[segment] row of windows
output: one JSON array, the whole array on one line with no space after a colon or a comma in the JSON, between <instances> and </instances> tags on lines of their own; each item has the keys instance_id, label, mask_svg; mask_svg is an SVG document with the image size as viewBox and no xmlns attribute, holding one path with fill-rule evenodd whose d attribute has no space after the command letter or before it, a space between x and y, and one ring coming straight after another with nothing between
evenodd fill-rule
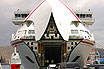
<instances>
[{"instance_id":1,"label":"row of windows","mask_svg":"<svg viewBox=\"0 0 104 69\"><path fill-rule=\"evenodd\" d=\"M71 47L67 47L68 50L72 49L71 50L75 48L73 47L79 45L78 44L78 42L71 42ZM75 46L73 46L73 45L74 45Z\"/></svg>"},{"instance_id":2,"label":"row of windows","mask_svg":"<svg viewBox=\"0 0 104 69\"><path fill-rule=\"evenodd\" d=\"M29 29L28 34L35 34L35 30L30 30ZM24 30L25 35L27 32L27 30ZM21 31L18 31L19 34Z\"/></svg>"},{"instance_id":3,"label":"row of windows","mask_svg":"<svg viewBox=\"0 0 104 69\"><path fill-rule=\"evenodd\" d=\"M27 42L27 45L33 45L35 43L33 42Z\"/></svg>"},{"instance_id":4,"label":"row of windows","mask_svg":"<svg viewBox=\"0 0 104 69\"><path fill-rule=\"evenodd\" d=\"M29 14L15 14L15 18L22 17L22 18L26 18Z\"/></svg>"},{"instance_id":5,"label":"row of windows","mask_svg":"<svg viewBox=\"0 0 104 69\"><path fill-rule=\"evenodd\" d=\"M78 30L71 30L71 33L74 34L78 34Z\"/></svg>"},{"instance_id":6,"label":"row of windows","mask_svg":"<svg viewBox=\"0 0 104 69\"><path fill-rule=\"evenodd\" d=\"M74 34L78 34L78 30L71 30L71 33ZM87 31L81 30L79 31L84 32L85 32L89 35L91 34Z\"/></svg>"},{"instance_id":7,"label":"row of windows","mask_svg":"<svg viewBox=\"0 0 104 69\"><path fill-rule=\"evenodd\" d=\"M75 14L80 18L92 18L92 14Z\"/></svg>"},{"instance_id":8,"label":"row of windows","mask_svg":"<svg viewBox=\"0 0 104 69\"><path fill-rule=\"evenodd\" d=\"M28 47L29 45L33 45L30 47L33 51L33 48L34 42L27 42ZM37 47L35 47L35 50L37 50Z\"/></svg>"},{"instance_id":9,"label":"row of windows","mask_svg":"<svg viewBox=\"0 0 104 69\"><path fill-rule=\"evenodd\" d=\"M28 34L35 34L35 31L34 30L30 30L29 29Z\"/></svg>"}]
</instances>

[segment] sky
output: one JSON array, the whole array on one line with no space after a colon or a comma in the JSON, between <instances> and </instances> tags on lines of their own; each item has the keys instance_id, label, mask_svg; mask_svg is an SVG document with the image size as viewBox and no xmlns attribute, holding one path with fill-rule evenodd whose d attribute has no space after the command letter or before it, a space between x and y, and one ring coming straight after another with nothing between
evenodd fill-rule
<instances>
[{"instance_id":1,"label":"sky","mask_svg":"<svg viewBox=\"0 0 104 69\"><path fill-rule=\"evenodd\" d=\"M37 3L41 1L42 0L0 0L0 46L6 46L10 45L10 42L12 33L15 33L18 27L19 26L16 26L11 22L13 17L14 11L18 10L16 9L25 10L30 10L34 8L37 4ZM91 9L92 13L93 11L93 16L95 19L95 23L89 28L90 30L94 35L96 42L101 43L99 44L104 45L104 22L103 24L104 20L104 0L64 0L65 4L66 2L68 6L71 6L69 7L75 10L88 11L86 10Z\"/></svg>"}]
</instances>

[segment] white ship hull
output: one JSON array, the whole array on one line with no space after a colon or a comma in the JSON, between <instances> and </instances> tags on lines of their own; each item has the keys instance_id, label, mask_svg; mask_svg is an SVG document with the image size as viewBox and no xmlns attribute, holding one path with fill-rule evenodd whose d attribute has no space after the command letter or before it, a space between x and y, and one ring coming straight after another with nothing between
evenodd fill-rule
<instances>
[{"instance_id":1,"label":"white ship hull","mask_svg":"<svg viewBox=\"0 0 104 69\"><path fill-rule=\"evenodd\" d=\"M36 61L36 56L30 48L29 46L24 43L25 42L21 40L17 40L13 42L12 45L16 44L17 46L17 51L19 51L19 53L21 60L22 65L26 68L24 69L39 69L40 67L37 60Z\"/></svg>"},{"instance_id":2,"label":"white ship hull","mask_svg":"<svg viewBox=\"0 0 104 69\"><path fill-rule=\"evenodd\" d=\"M59 0L42 0L40 4L39 4L29 13L23 15L23 13L21 13L22 18L23 17L26 15L27 15L23 21L18 22L18 19L12 22L16 25L19 25L19 27L16 34L12 36L11 44L13 45L17 45L17 49L20 55L20 56L22 63L23 66L28 69L38 69L45 66L46 67L50 64L54 64L66 62L79 62L77 63L81 66L79 67L84 67L86 61L89 53L92 48L94 45L94 38L90 31L87 29L88 25L92 24L94 22L90 21L88 21L92 19L92 14L81 14L82 13L77 14L72 11L63 1ZM14 18L18 18L19 17L18 13L16 13ZM82 21L78 18L79 16L80 15L80 18L84 20L85 21Z\"/></svg>"},{"instance_id":3,"label":"white ship hull","mask_svg":"<svg viewBox=\"0 0 104 69\"><path fill-rule=\"evenodd\" d=\"M69 57L69 60L67 61L72 62L76 62L81 66L79 67L84 67L82 66L86 65L86 63L89 53L93 47L94 45L94 41L86 40L82 40L73 50L72 52L71 50L71 53Z\"/></svg>"},{"instance_id":4,"label":"white ship hull","mask_svg":"<svg viewBox=\"0 0 104 69\"><path fill-rule=\"evenodd\" d=\"M81 67L83 68L84 65L86 65L86 63L89 53L94 45L94 41L84 40L83 40L71 51L67 60L69 60L66 62L77 62L80 66ZM16 44L19 46L17 48L19 52L20 56L23 66L27 69L39 69L40 67L40 65L37 59L36 55L31 49L28 45L26 45L24 41L18 40L11 43L13 44L11 45Z\"/></svg>"}]
</instances>

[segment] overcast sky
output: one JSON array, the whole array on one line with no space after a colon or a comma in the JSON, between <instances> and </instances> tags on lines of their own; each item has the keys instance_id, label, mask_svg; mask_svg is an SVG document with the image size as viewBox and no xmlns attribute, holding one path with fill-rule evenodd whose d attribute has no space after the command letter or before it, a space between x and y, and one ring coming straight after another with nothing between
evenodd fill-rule
<instances>
[{"instance_id":1,"label":"overcast sky","mask_svg":"<svg viewBox=\"0 0 104 69\"><path fill-rule=\"evenodd\" d=\"M11 21L13 17L14 11L16 11L18 9L25 10L29 10L34 8L37 2L41 1L39 0L0 0L0 46L6 46L10 45L11 34L16 32L16 31L18 27L13 24L12 23ZM66 2L72 9L76 10L80 10L84 11L83 10L85 11L86 10L87 12L88 8L89 10L90 8L93 13L93 15L95 19L95 23L90 27L90 31L94 34L95 38L95 40L103 45L104 45L104 0L64 0L64 2Z\"/></svg>"}]
</instances>

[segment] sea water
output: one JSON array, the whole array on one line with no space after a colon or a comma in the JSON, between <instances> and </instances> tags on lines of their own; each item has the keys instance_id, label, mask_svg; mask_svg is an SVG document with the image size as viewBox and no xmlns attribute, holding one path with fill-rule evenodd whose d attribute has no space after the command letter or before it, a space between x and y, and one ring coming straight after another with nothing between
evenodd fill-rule
<instances>
[{"instance_id":1,"label":"sea water","mask_svg":"<svg viewBox=\"0 0 104 69\"><path fill-rule=\"evenodd\" d=\"M5 69L10 69L10 66L8 65L2 65L2 68ZM104 66L102 66L98 69L104 69ZM24 69L24 67L22 65L20 69ZM94 68L88 68L91 69L96 69Z\"/></svg>"},{"instance_id":2,"label":"sea water","mask_svg":"<svg viewBox=\"0 0 104 69\"><path fill-rule=\"evenodd\" d=\"M5 69L11 69L9 65L2 65L2 68ZM21 69L24 69L23 65L22 67L21 65Z\"/></svg>"}]
</instances>

